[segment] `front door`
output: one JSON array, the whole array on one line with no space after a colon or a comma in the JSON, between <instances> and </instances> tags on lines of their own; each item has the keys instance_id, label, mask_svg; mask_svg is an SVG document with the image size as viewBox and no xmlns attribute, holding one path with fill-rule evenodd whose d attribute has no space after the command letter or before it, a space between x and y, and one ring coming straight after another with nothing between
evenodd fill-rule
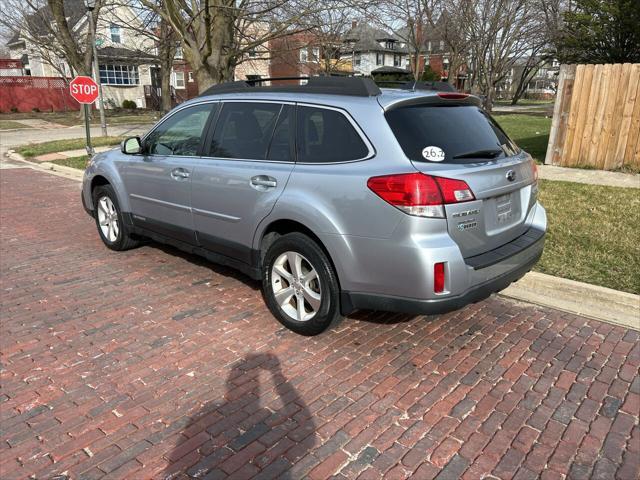
<instances>
[{"instance_id":1,"label":"front door","mask_svg":"<svg viewBox=\"0 0 640 480\"><path fill-rule=\"evenodd\" d=\"M269 214L284 189L294 165L293 144L294 105L267 102L225 102L222 106L207 155L198 160L192 180L192 207L195 227L200 245L215 252L250 264L252 239L259 222Z\"/></svg>"},{"instance_id":2,"label":"front door","mask_svg":"<svg viewBox=\"0 0 640 480\"><path fill-rule=\"evenodd\" d=\"M207 103L184 108L172 114L147 135L143 142L144 154L135 156L127 165L123 179L129 196L134 225L183 241L195 244L194 226L191 211L191 180L195 161L200 153L203 132L215 103Z\"/></svg>"}]
</instances>

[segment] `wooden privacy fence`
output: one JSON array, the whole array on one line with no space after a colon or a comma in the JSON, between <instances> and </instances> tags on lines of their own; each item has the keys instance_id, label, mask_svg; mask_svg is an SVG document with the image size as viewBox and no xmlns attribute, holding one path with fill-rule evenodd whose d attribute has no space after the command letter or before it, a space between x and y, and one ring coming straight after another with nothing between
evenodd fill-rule
<instances>
[{"instance_id":1,"label":"wooden privacy fence","mask_svg":"<svg viewBox=\"0 0 640 480\"><path fill-rule=\"evenodd\" d=\"M560 70L558 89L545 164L573 167L584 167L609 170L619 169L625 167L637 170L640 166L640 64L602 64L600 65L563 65Z\"/></svg>"}]
</instances>

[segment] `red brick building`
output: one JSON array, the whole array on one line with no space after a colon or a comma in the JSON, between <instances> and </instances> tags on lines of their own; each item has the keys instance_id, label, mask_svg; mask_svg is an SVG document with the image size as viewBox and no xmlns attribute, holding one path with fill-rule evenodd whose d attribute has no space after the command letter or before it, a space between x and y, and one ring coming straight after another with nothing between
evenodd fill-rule
<instances>
[{"instance_id":1,"label":"red brick building","mask_svg":"<svg viewBox=\"0 0 640 480\"><path fill-rule=\"evenodd\" d=\"M316 75L323 71L323 66L321 61L323 53L316 36L310 33L303 32L272 40L269 47L271 53L270 72L270 77L286 77L309 76Z\"/></svg>"}]
</instances>

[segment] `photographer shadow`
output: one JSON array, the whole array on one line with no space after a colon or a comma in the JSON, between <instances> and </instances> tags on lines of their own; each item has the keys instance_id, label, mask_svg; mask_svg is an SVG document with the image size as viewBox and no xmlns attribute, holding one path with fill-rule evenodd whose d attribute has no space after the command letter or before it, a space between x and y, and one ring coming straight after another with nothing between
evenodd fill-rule
<instances>
[{"instance_id":1,"label":"photographer shadow","mask_svg":"<svg viewBox=\"0 0 640 480\"><path fill-rule=\"evenodd\" d=\"M258 353L248 355L233 366L226 378L224 399L208 403L198 413L191 417L183 431L182 439L165 458L170 462L162 476L164 480L183 478L225 478L231 475L247 478L260 474L260 478L295 479L299 477L293 470L296 461L306 455L316 444L316 424L307 406L294 387L282 373L278 357L270 353ZM260 377L262 372L269 372L271 388L265 389ZM195 457L195 461L187 460L190 456Z\"/></svg>"}]
</instances>

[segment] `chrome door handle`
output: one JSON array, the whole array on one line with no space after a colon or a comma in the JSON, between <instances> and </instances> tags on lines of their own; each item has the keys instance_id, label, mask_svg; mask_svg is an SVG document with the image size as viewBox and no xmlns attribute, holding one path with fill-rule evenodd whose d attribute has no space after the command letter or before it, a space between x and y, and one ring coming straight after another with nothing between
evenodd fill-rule
<instances>
[{"instance_id":1,"label":"chrome door handle","mask_svg":"<svg viewBox=\"0 0 640 480\"><path fill-rule=\"evenodd\" d=\"M177 180L181 180L189 178L190 175L188 171L183 168L176 168L171 171L171 177Z\"/></svg>"},{"instance_id":2,"label":"chrome door handle","mask_svg":"<svg viewBox=\"0 0 640 480\"><path fill-rule=\"evenodd\" d=\"M250 181L252 187L256 187L261 190L265 190L269 188L274 188L277 186L277 182L275 178L269 176L263 175L259 175L251 178L251 183Z\"/></svg>"}]
</instances>

